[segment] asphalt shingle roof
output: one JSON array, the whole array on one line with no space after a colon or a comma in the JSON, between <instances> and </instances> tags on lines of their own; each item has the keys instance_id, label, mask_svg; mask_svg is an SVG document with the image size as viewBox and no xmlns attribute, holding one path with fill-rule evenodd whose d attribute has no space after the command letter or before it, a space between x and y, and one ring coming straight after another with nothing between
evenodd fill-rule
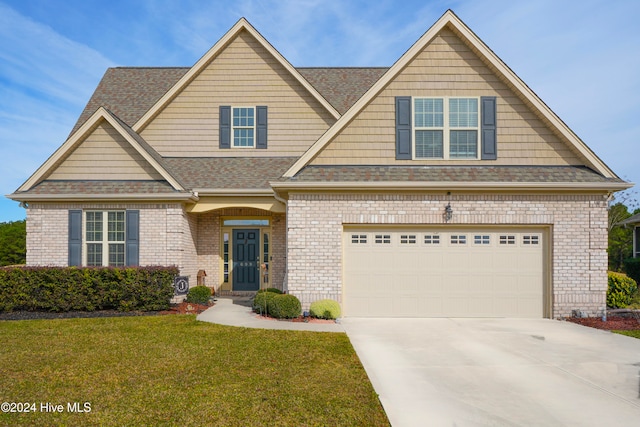
<instances>
[{"instance_id":1,"label":"asphalt shingle roof","mask_svg":"<svg viewBox=\"0 0 640 427\"><path fill-rule=\"evenodd\" d=\"M163 159L171 174L179 180L188 189L270 189L269 181L277 180L298 159L294 157L255 157L239 158L231 157L209 158L182 158L175 157Z\"/></svg>"},{"instance_id":2,"label":"asphalt shingle roof","mask_svg":"<svg viewBox=\"0 0 640 427\"><path fill-rule=\"evenodd\" d=\"M94 194L98 195L117 194L178 194L167 181L107 180L44 180L25 193L32 195L49 195L82 194L90 195Z\"/></svg>"},{"instance_id":3,"label":"asphalt shingle roof","mask_svg":"<svg viewBox=\"0 0 640 427\"><path fill-rule=\"evenodd\" d=\"M603 176L586 167L562 166L360 166L308 166L301 170L291 181L306 182L318 181L325 182L375 182L379 181L400 182L404 181L427 182L524 182L567 182L576 183L580 182L591 183L624 182L619 179L610 179Z\"/></svg>"}]
</instances>

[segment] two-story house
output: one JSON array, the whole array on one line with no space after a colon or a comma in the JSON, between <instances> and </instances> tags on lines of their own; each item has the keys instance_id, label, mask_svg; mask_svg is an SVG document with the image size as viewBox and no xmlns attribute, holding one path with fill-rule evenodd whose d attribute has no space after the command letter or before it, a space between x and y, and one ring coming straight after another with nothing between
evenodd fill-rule
<instances>
[{"instance_id":1,"label":"two-story house","mask_svg":"<svg viewBox=\"0 0 640 427\"><path fill-rule=\"evenodd\" d=\"M607 200L611 193L629 187L580 140L555 113L452 12L448 11L389 68L295 68L243 18L239 21L191 68L109 68L65 143L10 197L27 205L27 264L33 265L88 266L177 265L193 285L198 271L206 271L206 284L220 293L255 291L261 287L277 287L297 296L306 308L314 300L328 298L341 302L345 316L561 317L576 309L595 315L605 306L607 281Z\"/></svg>"}]
</instances>

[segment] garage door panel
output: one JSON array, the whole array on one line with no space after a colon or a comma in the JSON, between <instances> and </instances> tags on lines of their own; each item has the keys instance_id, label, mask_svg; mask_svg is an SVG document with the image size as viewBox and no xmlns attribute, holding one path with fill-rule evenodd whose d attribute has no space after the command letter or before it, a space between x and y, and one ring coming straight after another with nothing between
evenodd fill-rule
<instances>
[{"instance_id":1,"label":"garage door panel","mask_svg":"<svg viewBox=\"0 0 640 427\"><path fill-rule=\"evenodd\" d=\"M478 229L430 229L426 227L413 230L397 230L381 227L376 230L368 229L357 230L358 244L352 244L349 233L345 239L344 260L344 285L345 316L443 317L543 317L543 266L544 262L543 233L510 229L502 231L494 228Z\"/></svg>"}]
</instances>

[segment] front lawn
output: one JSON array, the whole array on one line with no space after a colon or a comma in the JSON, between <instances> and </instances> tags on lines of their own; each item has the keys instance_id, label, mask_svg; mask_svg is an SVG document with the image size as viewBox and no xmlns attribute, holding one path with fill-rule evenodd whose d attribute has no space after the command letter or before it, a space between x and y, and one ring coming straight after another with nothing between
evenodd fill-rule
<instances>
[{"instance_id":1,"label":"front lawn","mask_svg":"<svg viewBox=\"0 0 640 427\"><path fill-rule=\"evenodd\" d=\"M274 425L285 426L358 425L389 425L386 416L346 334L267 330L229 327L196 321L193 315L173 316L13 321L0 321L0 402L16 402L12 409L36 409L28 413L0 413L0 425L122 425L239 426Z\"/></svg>"},{"instance_id":2,"label":"front lawn","mask_svg":"<svg viewBox=\"0 0 640 427\"><path fill-rule=\"evenodd\" d=\"M622 335L624 335L640 339L640 330L614 330L616 331L611 331Z\"/></svg>"}]
</instances>

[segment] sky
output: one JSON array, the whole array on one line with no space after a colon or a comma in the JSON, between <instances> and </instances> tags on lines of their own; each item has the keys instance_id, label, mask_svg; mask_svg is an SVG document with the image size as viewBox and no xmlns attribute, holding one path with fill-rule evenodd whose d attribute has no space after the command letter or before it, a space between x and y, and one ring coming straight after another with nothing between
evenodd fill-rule
<instances>
[{"instance_id":1,"label":"sky","mask_svg":"<svg viewBox=\"0 0 640 427\"><path fill-rule=\"evenodd\" d=\"M243 16L294 66L390 66L448 9L452 9L613 171L627 181L640 183L640 2L636 0L457 0L352 0L109 0L0 0L0 185L0 223L24 219L27 212L16 202L1 196L15 192L65 140L108 66L191 66Z\"/></svg>"}]
</instances>

